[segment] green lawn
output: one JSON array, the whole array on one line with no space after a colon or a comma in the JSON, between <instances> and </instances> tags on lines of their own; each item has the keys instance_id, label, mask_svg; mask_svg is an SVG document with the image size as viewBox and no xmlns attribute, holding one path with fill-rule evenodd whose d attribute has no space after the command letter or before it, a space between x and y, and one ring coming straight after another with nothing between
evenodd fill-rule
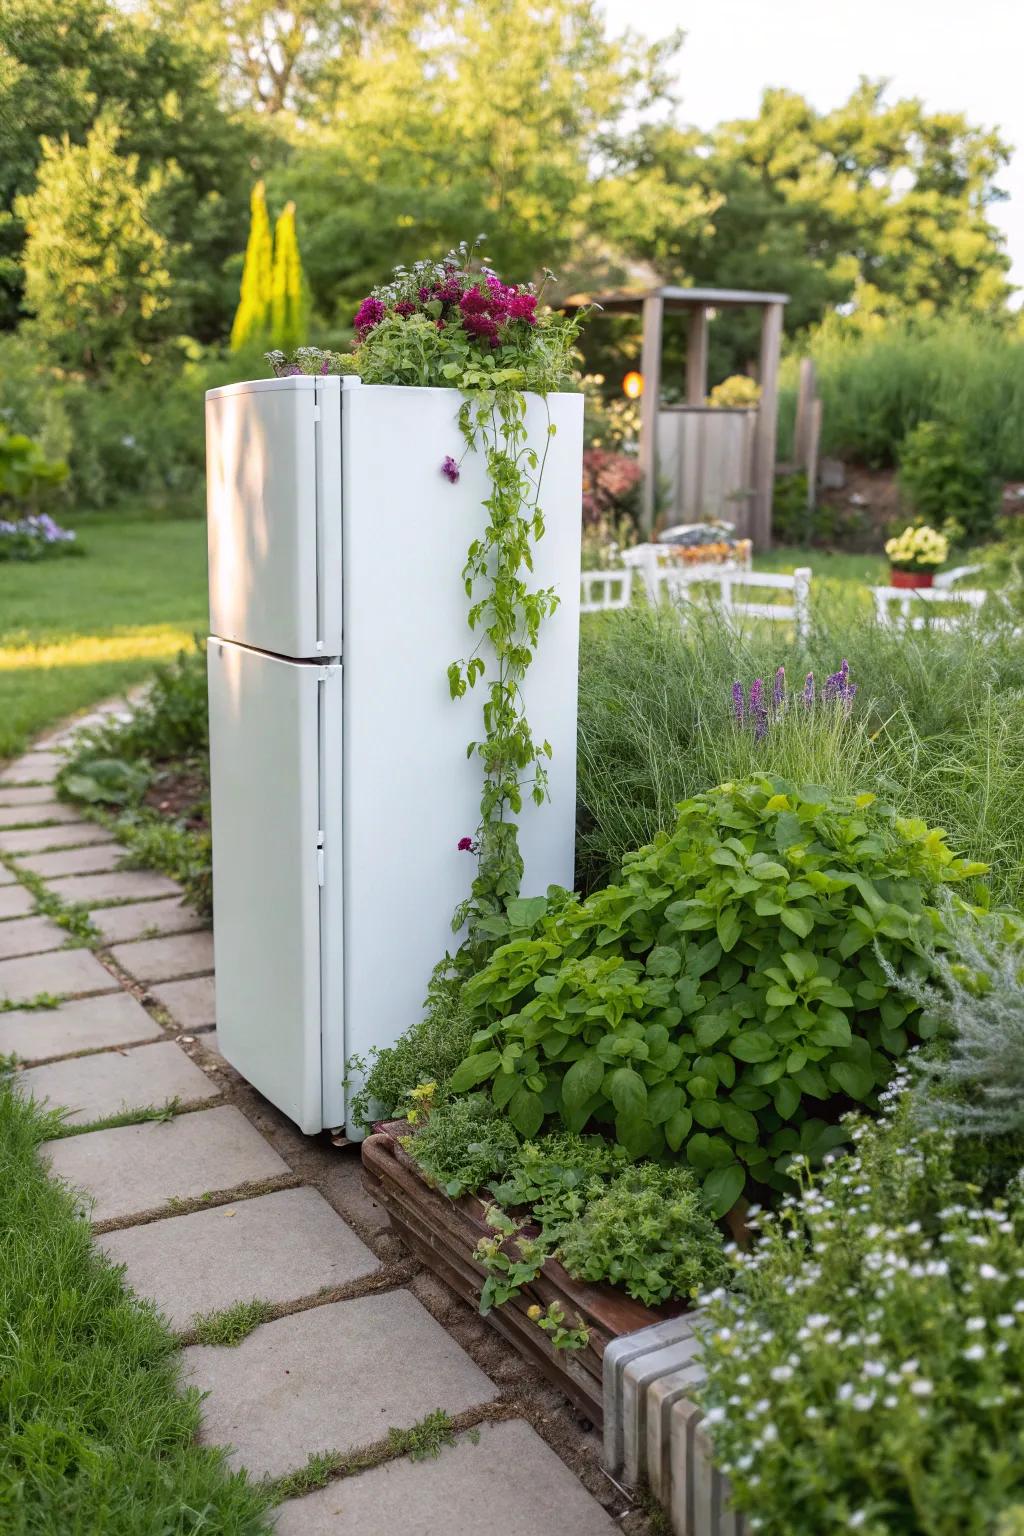
<instances>
[{"instance_id":1,"label":"green lawn","mask_svg":"<svg viewBox=\"0 0 1024 1536\"><path fill-rule=\"evenodd\" d=\"M855 554L786 547L778 547L766 553L754 556L754 567L759 570L788 573L799 567L810 567L815 580L825 578L858 583L862 585L888 585L890 567L882 554Z\"/></svg>"},{"instance_id":2,"label":"green lawn","mask_svg":"<svg viewBox=\"0 0 1024 1536\"><path fill-rule=\"evenodd\" d=\"M189 1536L202 1532L246 1536L270 1529L265 1514L274 1497L271 1490L225 1470L222 1451L197 1445L198 1394L179 1394L176 1342L156 1314L126 1292L118 1272L92 1249L89 1222L75 1211L72 1195L45 1176L36 1148L53 1131L53 1122L0 1080L0 1292L4 1328L0 1357L0 1528L10 1536Z\"/></svg>"},{"instance_id":3,"label":"green lawn","mask_svg":"<svg viewBox=\"0 0 1024 1536\"><path fill-rule=\"evenodd\" d=\"M77 531L85 556L32 563L0 563L0 759L17 753L31 736L50 724L143 680L155 664L169 659L207 627L205 523L201 520L165 521L95 518L78 521Z\"/></svg>"}]
</instances>

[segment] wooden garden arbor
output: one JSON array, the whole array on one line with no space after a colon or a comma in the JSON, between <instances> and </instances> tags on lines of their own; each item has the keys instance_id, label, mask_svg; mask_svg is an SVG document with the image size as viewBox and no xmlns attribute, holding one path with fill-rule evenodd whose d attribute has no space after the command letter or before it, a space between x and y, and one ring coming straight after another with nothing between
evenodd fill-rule
<instances>
[{"instance_id":1,"label":"wooden garden arbor","mask_svg":"<svg viewBox=\"0 0 1024 1536\"><path fill-rule=\"evenodd\" d=\"M749 508L740 520L756 547L765 548L770 544L777 421L777 380L786 294L740 290L660 286L639 291L624 291L574 297L564 307L577 308L592 302L608 312L639 312L642 317L642 346L641 371L643 378L639 456L643 470L642 531L649 534L653 529L658 470L658 435L661 400L663 332L665 311L686 311L689 317L686 361L685 404L679 410L713 417L720 414L707 407L708 321L717 310L738 306L755 306L762 311L758 374L761 391L754 427L749 480ZM706 429L698 424L698 438Z\"/></svg>"}]
</instances>

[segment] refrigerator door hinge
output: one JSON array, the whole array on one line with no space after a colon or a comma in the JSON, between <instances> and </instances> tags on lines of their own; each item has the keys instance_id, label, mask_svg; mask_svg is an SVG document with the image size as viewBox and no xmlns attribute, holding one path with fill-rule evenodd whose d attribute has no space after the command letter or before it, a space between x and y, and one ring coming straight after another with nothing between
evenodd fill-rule
<instances>
[{"instance_id":1,"label":"refrigerator door hinge","mask_svg":"<svg viewBox=\"0 0 1024 1536\"><path fill-rule=\"evenodd\" d=\"M321 409L319 404L315 404L313 410L313 419L315 423L321 420Z\"/></svg>"},{"instance_id":2,"label":"refrigerator door hinge","mask_svg":"<svg viewBox=\"0 0 1024 1536\"><path fill-rule=\"evenodd\" d=\"M325 882L324 851L324 834L322 830L318 830L317 834L316 855L318 886L322 888Z\"/></svg>"}]
</instances>

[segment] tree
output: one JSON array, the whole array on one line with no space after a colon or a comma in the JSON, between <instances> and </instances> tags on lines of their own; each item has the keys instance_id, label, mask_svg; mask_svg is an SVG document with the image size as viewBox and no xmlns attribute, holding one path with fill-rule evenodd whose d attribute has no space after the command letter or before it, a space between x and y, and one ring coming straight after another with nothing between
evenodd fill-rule
<instances>
[{"instance_id":1,"label":"tree","mask_svg":"<svg viewBox=\"0 0 1024 1536\"><path fill-rule=\"evenodd\" d=\"M237 292L237 275L224 267L241 247L244 236L247 186L251 184L253 168L271 148L268 139L223 109L207 57L176 33L162 30L140 15L127 15L110 0L4 0L0 8L0 329L13 327L21 316L23 227L13 207L17 197L31 194L42 157L41 138L82 146L103 111L114 114L119 127L118 153L137 156L138 173L145 179L153 169L166 172L152 222L167 238L183 328L203 340L214 340L226 333ZM112 166L110 171L120 180L123 168Z\"/></svg>"},{"instance_id":2,"label":"tree","mask_svg":"<svg viewBox=\"0 0 1024 1536\"><path fill-rule=\"evenodd\" d=\"M288 202L275 224L273 271L271 287L271 336L274 347L289 353L307 341L308 298L296 233L294 202Z\"/></svg>"},{"instance_id":3,"label":"tree","mask_svg":"<svg viewBox=\"0 0 1024 1536\"><path fill-rule=\"evenodd\" d=\"M236 351L248 345L268 342L271 335L272 274L272 237L263 181L259 181L253 187L250 203L250 227L243 268L239 302L231 332L231 348Z\"/></svg>"},{"instance_id":4,"label":"tree","mask_svg":"<svg viewBox=\"0 0 1024 1536\"><path fill-rule=\"evenodd\" d=\"M43 158L34 192L17 200L16 212L28 231L24 261L26 300L35 315L34 327L56 361L95 374L112 368L126 356L145 361L156 347L181 326L172 289L168 243L153 223L153 211L165 192L165 174L157 170L141 174L138 156L120 154L120 130L112 116L100 118L81 147L67 139L42 141Z\"/></svg>"}]
</instances>

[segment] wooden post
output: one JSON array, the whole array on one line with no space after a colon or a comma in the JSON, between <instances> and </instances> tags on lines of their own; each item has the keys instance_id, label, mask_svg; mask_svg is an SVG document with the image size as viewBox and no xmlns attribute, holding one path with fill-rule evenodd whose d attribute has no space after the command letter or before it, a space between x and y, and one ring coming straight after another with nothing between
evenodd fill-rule
<instances>
[{"instance_id":1,"label":"wooden post","mask_svg":"<svg viewBox=\"0 0 1024 1536\"><path fill-rule=\"evenodd\" d=\"M812 426L812 411L816 393L815 367L812 358L803 358L800 364L798 394L793 445L793 459L797 468L807 469Z\"/></svg>"},{"instance_id":2,"label":"wooden post","mask_svg":"<svg viewBox=\"0 0 1024 1536\"><path fill-rule=\"evenodd\" d=\"M657 433L660 398L660 381L664 301L660 293L644 297L642 310L643 328L641 367L643 382L639 454L640 467L643 473L640 527L642 535L649 537L653 530L657 484Z\"/></svg>"},{"instance_id":3,"label":"wooden post","mask_svg":"<svg viewBox=\"0 0 1024 1536\"><path fill-rule=\"evenodd\" d=\"M686 400L688 405L701 407L705 403L707 391L708 351L708 321L707 306L698 303L691 309L689 321L686 366Z\"/></svg>"},{"instance_id":4,"label":"wooden post","mask_svg":"<svg viewBox=\"0 0 1024 1536\"><path fill-rule=\"evenodd\" d=\"M759 375L761 389L754 459L754 512L751 530L755 548L762 550L771 547L771 517L775 466L778 400L777 377L781 348L783 305L778 302L763 306Z\"/></svg>"},{"instance_id":5,"label":"wooden post","mask_svg":"<svg viewBox=\"0 0 1024 1536\"><path fill-rule=\"evenodd\" d=\"M805 464L807 483L807 512L813 512L816 506L818 465L822 416L822 402L820 398L816 398L811 402L810 417L807 439L807 448Z\"/></svg>"}]
</instances>

